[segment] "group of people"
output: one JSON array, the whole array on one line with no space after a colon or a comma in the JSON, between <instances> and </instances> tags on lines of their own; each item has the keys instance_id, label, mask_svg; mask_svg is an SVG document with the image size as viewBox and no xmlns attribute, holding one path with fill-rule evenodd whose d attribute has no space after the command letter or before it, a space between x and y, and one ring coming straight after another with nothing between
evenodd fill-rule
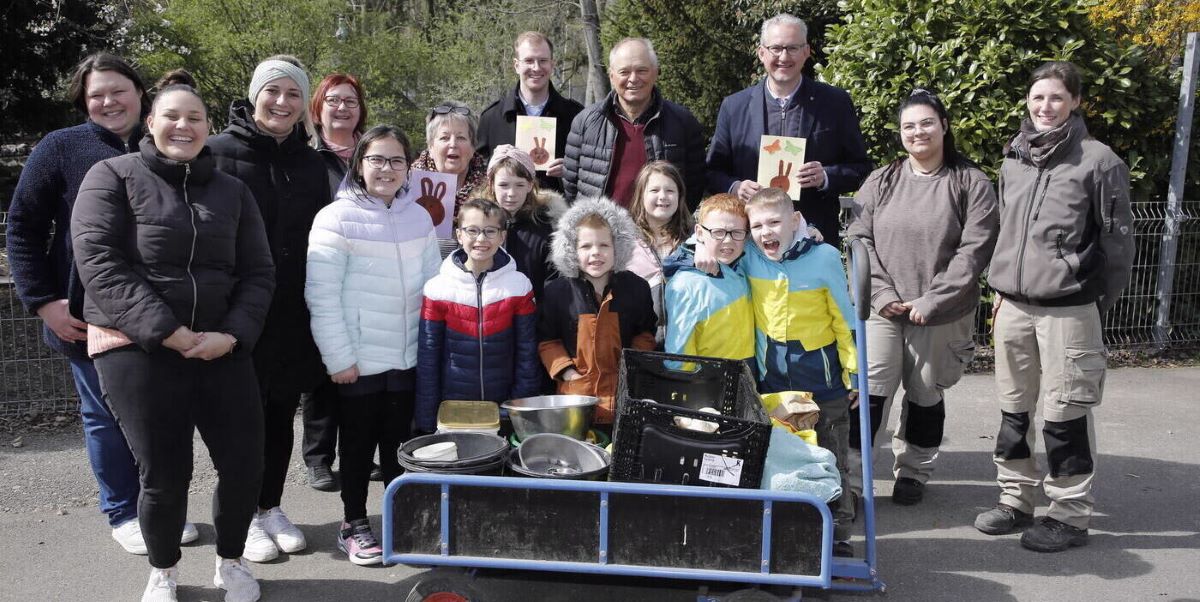
<instances>
[{"instance_id":1,"label":"group of people","mask_svg":"<svg viewBox=\"0 0 1200 602\"><path fill-rule=\"evenodd\" d=\"M970 362L981 273L999 294L994 324L1001 417L995 456L1001 493L998 506L978 516L976 527L989 535L1023 531L1021 544L1043 552L1086 544L1095 456L1093 409L1100 402L1105 365L1100 319L1128 281L1133 249L1127 166L1106 146L1090 137L1078 112L1083 86L1072 64L1052 61L1034 71L1026 99L1029 115L1005 150L998 197L988 177L956 149L946 108L934 93L918 89L898 104L899 139L906 155L873 172L848 93L800 74L809 54L805 22L786 13L764 22L757 52L767 77L724 101L707 154L697 119L654 87L660 66L648 39L623 39L609 53L610 95L587 109L553 89L553 45L542 33L522 32L513 46L518 84L477 118L469 106L448 100L427 113L426 148L418 152L403 131L387 124L367 129L367 96L356 77L334 73L313 86L298 59L278 54L259 63L225 130L209 139L210 119L190 74L180 70L164 75L153 95L126 61L101 52L82 61L69 90L86 123L47 134L30 156L11 204L8 241L16 289L25 306L44 320L48 344L68 356L80 395L87 447L114 538L131 553L148 554L152 570L142 600L174 600L181 544L198 538L186 515L194 430L199 430L219 474L212 518L217 532L215 583L231 602L257 600L261 592L245 561L264 562L308 545L281 507L297 408L304 403L306 462L313 485L330 489L336 439L343 507L337 545L355 565L379 564L383 554L365 508L375 453L385 482L401 474L396 451L407 438L436 430L438 404L445 399L503 400L551 392L598 396L598 428L612 424L621 348L649 349L748 361L763 392L808 391L819 406L818 442L834 452L844 483L853 483L851 448L871 450L850 426L860 402L871 408L873 438L888 399L903 383L905 394L893 443L896 503L920 503L941 445L946 393ZM839 195L855 191L861 210L846 233L867 243L872 271L867 367L856 366L851 302L840 252ZM806 138L806 162L793 174L801 198L755 183L762 134ZM430 213L407 193L414 168L455 175L454 239L438 240ZM540 167L513 144L519 115L554 117L561 156ZM851 486L834 504L836 555L851 555L850 528L860 491ZM1034 462L1034 413L1042 405L1049 476ZM1041 483L1052 504L1035 526L1035 493ZM870 391L854 392L852 374L868 369Z\"/></svg>"}]
</instances>

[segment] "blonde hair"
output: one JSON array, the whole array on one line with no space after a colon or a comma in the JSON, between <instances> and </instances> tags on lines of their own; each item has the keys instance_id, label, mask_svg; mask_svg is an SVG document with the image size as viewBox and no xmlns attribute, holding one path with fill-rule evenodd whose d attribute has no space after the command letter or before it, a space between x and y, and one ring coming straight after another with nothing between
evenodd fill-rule
<instances>
[{"instance_id":1,"label":"blonde hair","mask_svg":"<svg viewBox=\"0 0 1200 602\"><path fill-rule=\"evenodd\" d=\"M516 159L506 157L498 160L494 166L489 170L487 185L482 197L498 203L494 190L496 176L501 170L505 170L512 175L529 181L531 186L521 207L511 216L514 221L527 217L533 220L537 220L546 201L542 197L538 179L532 174Z\"/></svg>"},{"instance_id":2,"label":"blonde hair","mask_svg":"<svg viewBox=\"0 0 1200 602\"><path fill-rule=\"evenodd\" d=\"M662 232L671 240L673 246L677 246L691 235L693 228L692 217L686 206L686 191L682 175L676 167L667 161L657 160L644 165L637 176L629 209L630 214L641 235L648 244L652 245L658 234L652 230L643 201L650 177L656 174L662 175L672 180L678 189L678 201L675 213L662 228Z\"/></svg>"},{"instance_id":3,"label":"blonde hair","mask_svg":"<svg viewBox=\"0 0 1200 602\"><path fill-rule=\"evenodd\" d=\"M766 207L777 208L783 210L790 211L794 208L792 199L782 189L776 188L763 188L752 196L746 203L745 207L747 211L753 207Z\"/></svg>"}]
</instances>

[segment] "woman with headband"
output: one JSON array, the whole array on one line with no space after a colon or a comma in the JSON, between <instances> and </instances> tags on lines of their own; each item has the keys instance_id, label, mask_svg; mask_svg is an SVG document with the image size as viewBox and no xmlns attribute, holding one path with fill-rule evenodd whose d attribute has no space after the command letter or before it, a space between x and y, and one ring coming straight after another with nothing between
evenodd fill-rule
<instances>
[{"instance_id":1,"label":"woman with headband","mask_svg":"<svg viewBox=\"0 0 1200 602\"><path fill-rule=\"evenodd\" d=\"M244 556L255 563L274 560L280 552L291 553L306 548L304 534L289 521L280 506L294 439L294 418L302 394L312 392L326 377L310 328L310 317L304 298L308 236L316 213L330 202L331 195L324 161L309 144L312 128L308 108L310 80L298 60L278 54L257 65L245 98L231 104L228 127L209 142L220 170L240 178L251 190L262 214L276 270L276 289L261 336L253 354L264 411L264 478L256 512L249 529Z\"/></svg>"}]
</instances>

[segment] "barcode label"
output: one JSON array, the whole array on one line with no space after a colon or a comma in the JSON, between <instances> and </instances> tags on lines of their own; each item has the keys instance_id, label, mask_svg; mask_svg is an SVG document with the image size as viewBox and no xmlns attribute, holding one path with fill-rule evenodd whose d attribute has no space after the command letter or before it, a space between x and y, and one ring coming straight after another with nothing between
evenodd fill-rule
<instances>
[{"instance_id":1,"label":"barcode label","mask_svg":"<svg viewBox=\"0 0 1200 602\"><path fill-rule=\"evenodd\" d=\"M735 486L740 484L743 460L704 452L699 478L704 481Z\"/></svg>"}]
</instances>

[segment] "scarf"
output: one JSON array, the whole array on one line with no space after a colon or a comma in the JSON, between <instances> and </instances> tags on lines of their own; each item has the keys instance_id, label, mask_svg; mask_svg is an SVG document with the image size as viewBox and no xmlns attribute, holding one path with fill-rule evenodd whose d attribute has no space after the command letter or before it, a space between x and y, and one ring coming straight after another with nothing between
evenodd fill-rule
<instances>
[{"instance_id":1,"label":"scarf","mask_svg":"<svg viewBox=\"0 0 1200 602\"><path fill-rule=\"evenodd\" d=\"M1078 113L1074 113L1062 124L1054 129L1043 131L1037 131L1030 118L1023 119L1020 130L1010 144L1010 148L1014 148L1023 157L1027 157L1037 168L1045 168L1050 161L1061 148L1065 148L1070 141L1087 137L1087 130L1082 118Z\"/></svg>"},{"instance_id":2,"label":"scarf","mask_svg":"<svg viewBox=\"0 0 1200 602\"><path fill-rule=\"evenodd\" d=\"M355 145L345 146L338 145L322 134L321 138L325 146L332 152L341 159L344 164L348 164L349 161L354 151ZM358 137L356 134L355 139L357 143Z\"/></svg>"}]
</instances>

